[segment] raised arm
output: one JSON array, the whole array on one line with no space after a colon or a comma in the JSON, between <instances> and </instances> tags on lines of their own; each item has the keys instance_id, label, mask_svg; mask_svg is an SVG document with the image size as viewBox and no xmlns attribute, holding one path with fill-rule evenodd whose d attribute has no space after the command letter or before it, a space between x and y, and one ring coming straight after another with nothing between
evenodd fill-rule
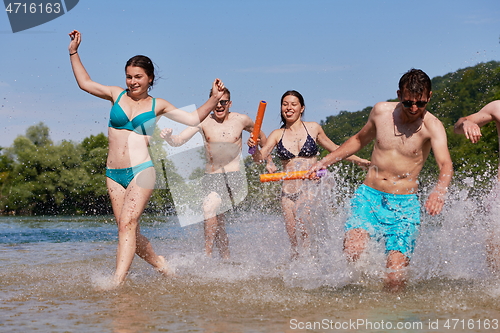
<instances>
[{"instance_id":1,"label":"raised arm","mask_svg":"<svg viewBox=\"0 0 500 333\"><path fill-rule=\"evenodd\" d=\"M335 151L340 147L331 140L330 139L326 134L323 129L319 124L317 124L318 128L318 135L317 139L318 143L328 151L331 153L331 152ZM369 167L370 165L370 161L361 158L355 155L351 155L345 159L358 165L358 166L365 167Z\"/></svg>"},{"instance_id":2,"label":"raised arm","mask_svg":"<svg viewBox=\"0 0 500 333\"><path fill-rule=\"evenodd\" d=\"M430 215L435 215L441 212L449 185L453 174L453 167L447 144L447 139L444 127L439 120L436 119L430 123L431 141L431 146L438 166L440 171L437 184L428 198L425 204L425 207Z\"/></svg>"},{"instance_id":3,"label":"raised arm","mask_svg":"<svg viewBox=\"0 0 500 333\"><path fill-rule=\"evenodd\" d=\"M177 147L182 145L191 139L200 129L199 127L189 127L185 129L179 134L177 135L172 135L172 129L170 128L166 128L161 131L160 136L162 138L167 142L170 146Z\"/></svg>"},{"instance_id":4,"label":"raised arm","mask_svg":"<svg viewBox=\"0 0 500 333\"><path fill-rule=\"evenodd\" d=\"M274 148L278 142L280 137L281 129L274 130L267 138L265 144L260 150L257 146L256 152L252 155L255 162L259 163L263 161L267 161L267 170L272 173L276 171L276 167L272 161L271 153ZM252 138L248 138L248 145L251 147L256 146L255 142Z\"/></svg>"},{"instance_id":5,"label":"raised arm","mask_svg":"<svg viewBox=\"0 0 500 333\"><path fill-rule=\"evenodd\" d=\"M263 160L266 160L266 164L268 171L272 170L276 171L276 167L272 159L270 152L264 157L260 151L257 148L252 156L254 161L258 163ZM254 124L253 120L249 117L244 115L244 130L250 133L252 133L254 129ZM265 133L261 130L259 134L258 143L259 146L262 147L266 146L267 140ZM248 142L255 146L255 141L250 137ZM271 150L272 152L272 147Z\"/></svg>"},{"instance_id":6,"label":"raised arm","mask_svg":"<svg viewBox=\"0 0 500 333\"><path fill-rule=\"evenodd\" d=\"M69 51L71 64L75 78L80 88L85 91L95 96L105 99L109 100L113 103L113 91L116 90L118 94L122 89L118 87L106 86L93 81L90 77L83 65L80 58L78 51L79 46L81 42L81 34L78 30L73 30L69 35L71 39L68 49Z\"/></svg>"},{"instance_id":7,"label":"raised arm","mask_svg":"<svg viewBox=\"0 0 500 333\"><path fill-rule=\"evenodd\" d=\"M468 116L460 118L454 126L454 132L457 134L463 134L473 143L477 143L480 139L482 135L480 128L491 121L496 119L500 119L500 99L489 103L485 106L478 112Z\"/></svg>"},{"instance_id":8,"label":"raised arm","mask_svg":"<svg viewBox=\"0 0 500 333\"><path fill-rule=\"evenodd\" d=\"M214 110L224 93L224 83L219 79L215 79L212 85L212 93L209 99L201 106L191 113L177 108L167 101L163 99L157 99L157 105L159 109L158 115L164 115L168 118L177 122L190 126L197 126L209 115L212 110Z\"/></svg>"},{"instance_id":9,"label":"raised arm","mask_svg":"<svg viewBox=\"0 0 500 333\"><path fill-rule=\"evenodd\" d=\"M242 118L244 129L246 131L250 133L252 133L254 129L254 124L253 120L249 117L245 115L240 115L244 118ZM267 139L265 133L261 130L259 134L258 143L260 147L264 147L267 141ZM254 139L250 137L249 141L246 143L250 145L250 141L252 145L252 146L256 144Z\"/></svg>"},{"instance_id":10,"label":"raised arm","mask_svg":"<svg viewBox=\"0 0 500 333\"><path fill-rule=\"evenodd\" d=\"M350 138L339 147L335 150L313 165L309 170L308 175L325 168L332 164L336 163L342 160L346 159L360 150L376 137L376 128L375 123L373 120L373 114L375 110L375 106L371 112L369 118L367 122L361 130L356 134Z\"/></svg>"}]
</instances>

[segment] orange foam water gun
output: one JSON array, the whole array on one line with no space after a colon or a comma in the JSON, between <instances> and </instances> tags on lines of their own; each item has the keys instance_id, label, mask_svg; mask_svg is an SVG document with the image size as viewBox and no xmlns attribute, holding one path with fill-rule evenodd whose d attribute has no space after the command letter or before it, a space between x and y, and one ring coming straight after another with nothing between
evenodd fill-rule
<instances>
[{"instance_id":1,"label":"orange foam water gun","mask_svg":"<svg viewBox=\"0 0 500 333\"><path fill-rule=\"evenodd\" d=\"M285 172L266 174L261 174L260 177L260 182L266 182L286 180L300 179L304 179L309 178L305 176L308 171L292 171L290 172ZM316 172L317 177L322 177L326 175L327 174L327 170L325 169L321 169Z\"/></svg>"},{"instance_id":2,"label":"orange foam water gun","mask_svg":"<svg viewBox=\"0 0 500 333\"><path fill-rule=\"evenodd\" d=\"M260 102L255 122L253 130L251 134L252 138L255 142L257 146L257 141L259 136L262 124L267 103L266 101L260 101ZM250 147L248 153L250 154L254 154L256 149L256 146L254 147Z\"/></svg>"}]
</instances>

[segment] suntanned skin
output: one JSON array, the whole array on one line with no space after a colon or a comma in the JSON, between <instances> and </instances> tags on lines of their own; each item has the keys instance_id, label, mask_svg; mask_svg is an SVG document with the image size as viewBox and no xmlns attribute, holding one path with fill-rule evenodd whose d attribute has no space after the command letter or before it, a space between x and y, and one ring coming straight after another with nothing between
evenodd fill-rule
<instances>
[{"instance_id":1,"label":"suntanned skin","mask_svg":"<svg viewBox=\"0 0 500 333\"><path fill-rule=\"evenodd\" d=\"M325 133L322 127L317 122L303 122L302 117L305 107L301 105L299 99L295 96L289 95L283 98L281 109L282 115L285 120L285 128L276 129L269 136L266 143L254 153L254 160L259 161L265 159L269 160L271 153L281 139L286 148L296 156L292 159L283 161L283 168L285 172L307 170L317 161L317 157L301 157L297 156L307 138L308 133L320 145L330 152L336 150L339 146L330 140ZM303 195L295 202L286 197L282 197L282 208L285 220L285 227L290 240L291 248L291 257L295 258L299 255L298 246L300 241L305 249L309 246L309 239L305 224L298 216L297 212L297 208L303 201L313 199ZM299 193L304 185L304 180L299 179L295 180L287 180L283 181L282 192L290 194ZM370 165L370 161L352 155L348 160L366 168ZM268 162L266 166L268 173L276 172L276 166ZM248 145L252 147L255 146L255 142L251 137L248 141Z\"/></svg>"},{"instance_id":2,"label":"suntanned skin","mask_svg":"<svg viewBox=\"0 0 500 333\"><path fill-rule=\"evenodd\" d=\"M205 166L205 172L209 174L240 171L240 158L242 147L242 131L252 132L254 127L254 123L252 119L246 115L229 111L232 104L228 94L224 94L221 99L229 101L227 105L222 105L218 103L211 114L202 122L197 126L187 128L177 135L172 135L172 129L168 128L162 130L160 136L164 139L172 146L179 146L187 142L198 132L202 133L204 139L207 162ZM221 199L218 193L212 192L204 199L203 207L205 218L205 253L208 257L212 256L214 245L218 247L220 256L225 259L230 258L229 244L229 240L225 229L224 214L217 214L217 210L221 204ZM266 138L262 130L260 134L260 139L262 143L266 143Z\"/></svg>"},{"instance_id":3,"label":"suntanned skin","mask_svg":"<svg viewBox=\"0 0 500 333\"><path fill-rule=\"evenodd\" d=\"M473 143L478 143L482 136L480 128L494 120L497 130L497 132L500 133L500 99L489 103L485 106L478 112L468 116L460 118L454 126L454 132L457 134L462 134ZM500 179L500 170L499 172L499 181Z\"/></svg>"},{"instance_id":4,"label":"suntanned skin","mask_svg":"<svg viewBox=\"0 0 500 333\"><path fill-rule=\"evenodd\" d=\"M118 243L116 261L116 269L111 283L113 288L122 284L125 280L135 255L136 254L162 273L168 275L171 271L164 257L156 254L147 238L140 233L139 221L153 191L155 180L154 168L148 168L138 174L126 188L107 177L106 182L112 205L113 211L118 227ZM151 160L148 149L150 137L138 134L132 131L108 127L109 148L106 166L111 169L119 169L128 168ZM149 89L153 79L147 75L143 67L133 66L127 66L125 75L127 91L118 102L128 118L132 119L139 114L150 111L152 106L152 98L149 94ZM114 103L124 89L117 86L106 86L92 80L83 65L78 52L81 41L81 33L75 29L69 35L71 39L68 49L73 72L78 85L83 90L93 95ZM224 88L223 82L217 79L212 83L213 96L203 105L192 113L178 109L164 99L157 98L154 113L158 116L164 115L172 120L193 126L199 124L210 112L215 107L222 96ZM140 185L136 180L140 178Z\"/></svg>"},{"instance_id":5,"label":"suntanned skin","mask_svg":"<svg viewBox=\"0 0 500 333\"><path fill-rule=\"evenodd\" d=\"M457 134L462 134L473 143L478 143L482 136L480 128L485 125L493 121L494 121L498 132L500 135L500 100L495 100L497 101L490 102L479 111L471 115L459 119L454 127L454 132ZM491 230L488 237L487 242L488 263L493 270L498 273L500 272L500 245L499 236L500 230ZM500 182L500 163L498 167L497 178Z\"/></svg>"},{"instance_id":6,"label":"suntanned skin","mask_svg":"<svg viewBox=\"0 0 500 333\"><path fill-rule=\"evenodd\" d=\"M410 108L406 108L399 102L381 102L374 106L364 127L336 150L314 165L310 170L311 174L332 164L344 159L360 150L370 142L375 139L374 148L371 157L371 166L364 181L365 185L383 192L395 194L409 194L416 193L418 188L417 178L429 154L432 149L440 171L437 184L425 203L425 208L429 214L435 215L441 212L453 172L453 167L447 145L447 139L445 130L441 122L434 116L425 110L425 106L419 109L414 103ZM386 281L387 289L398 290L404 286L405 278L403 268L409 264L408 258L399 251L390 251L387 260L387 267L392 270L387 276ZM365 251L369 236L368 232L363 229L353 229L346 233L344 249L349 260L354 261ZM426 93L422 96L415 96L406 91L398 91L398 97L400 101L429 101L433 92Z\"/></svg>"}]
</instances>

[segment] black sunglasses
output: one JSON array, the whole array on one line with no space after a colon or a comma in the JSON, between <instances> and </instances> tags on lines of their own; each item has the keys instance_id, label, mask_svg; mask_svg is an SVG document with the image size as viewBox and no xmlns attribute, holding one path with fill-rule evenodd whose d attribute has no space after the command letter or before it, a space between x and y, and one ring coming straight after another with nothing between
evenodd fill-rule
<instances>
[{"instance_id":1,"label":"black sunglasses","mask_svg":"<svg viewBox=\"0 0 500 333\"><path fill-rule=\"evenodd\" d=\"M222 106L226 106L230 101L231 100L219 100L219 102L221 105Z\"/></svg>"},{"instance_id":2,"label":"black sunglasses","mask_svg":"<svg viewBox=\"0 0 500 333\"><path fill-rule=\"evenodd\" d=\"M428 102L426 101L412 101L406 100L408 101L403 101L401 102L405 108L409 108L415 105L419 108L425 107Z\"/></svg>"}]
</instances>

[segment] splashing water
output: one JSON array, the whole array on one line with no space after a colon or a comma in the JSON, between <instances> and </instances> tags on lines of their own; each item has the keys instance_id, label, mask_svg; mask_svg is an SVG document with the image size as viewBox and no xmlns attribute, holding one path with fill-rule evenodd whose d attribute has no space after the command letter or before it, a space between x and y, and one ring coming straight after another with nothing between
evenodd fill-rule
<instances>
[{"instance_id":1,"label":"splashing water","mask_svg":"<svg viewBox=\"0 0 500 333\"><path fill-rule=\"evenodd\" d=\"M59 217L0 217L0 274L1 298L0 331L21 332L32 330L64 331L71 327L73 331L155 332L162 331L278 332L300 330L298 325L328 320L334 323L361 320L379 323L420 323L423 328L412 331L431 332L430 325L438 320L442 332L447 320L464 320L464 330L461 325L455 331L484 332L487 319L491 325L500 318L500 285L498 277L488 265L487 245L493 229L498 227L498 189L487 186L479 192L476 179L469 179L451 188L443 212L434 218L423 212L420 234L409 268L409 282L405 291L395 294L383 291L383 278L385 274L385 256L382 244L371 242L367 255L355 265L347 264L342 250L344 234L343 225L348 215L349 199L357 185L347 182L344 170L339 170L308 189L315 198L297 208L310 232L311 246L296 260L290 261L290 246L282 215L238 210L225 214L230 243L231 259L208 258L203 255L203 224L194 224L181 228L174 217L144 216L141 230L151 241L156 251L165 256L176 271L175 278L164 278L142 260L135 258L129 278L121 288L106 291L114 265L116 245L116 228L111 218ZM433 186L421 181L420 197L423 203ZM357 327L357 331L382 331L365 326ZM310 331L335 331L330 326Z\"/></svg>"}]
</instances>

